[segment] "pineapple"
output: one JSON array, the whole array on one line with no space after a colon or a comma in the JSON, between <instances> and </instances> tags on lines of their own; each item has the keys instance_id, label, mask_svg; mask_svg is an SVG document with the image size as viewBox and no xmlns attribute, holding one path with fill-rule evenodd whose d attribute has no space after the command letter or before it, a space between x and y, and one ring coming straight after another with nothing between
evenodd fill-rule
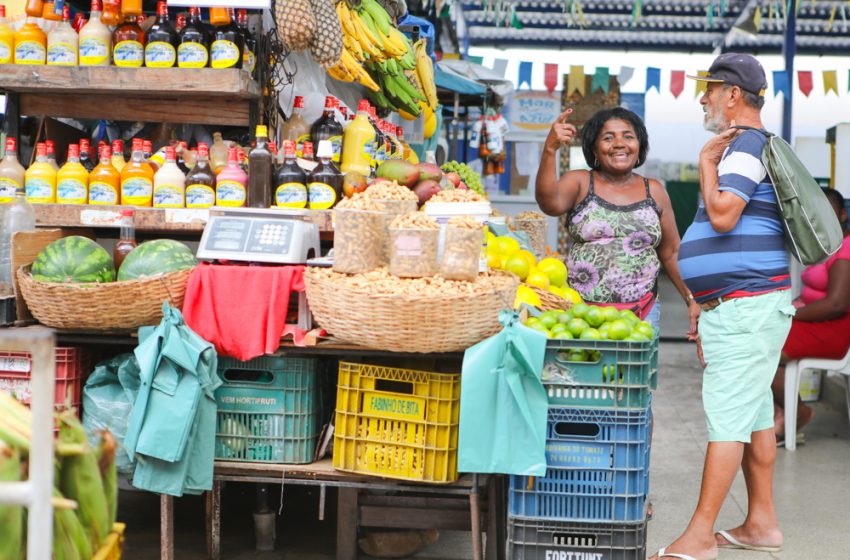
<instances>
[{"instance_id":1,"label":"pineapple","mask_svg":"<svg viewBox=\"0 0 850 560\"><path fill-rule=\"evenodd\" d=\"M298 51L306 49L309 45L317 30L317 23L313 13L310 0L275 0L275 19L279 34L283 42L290 50Z\"/></svg>"},{"instance_id":2,"label":"pineapple","mask_svg":"<svg viewBox=\"0 0 850 560\"><path fill-rule=\"evenodd\" d=\"M310 0L316 23L316 31L309 42L309 46L314 60L326 69L335 66L340 60L343 47L343 35L340 21L333 4L333 0Z\"/></svg>"}]
</instances>

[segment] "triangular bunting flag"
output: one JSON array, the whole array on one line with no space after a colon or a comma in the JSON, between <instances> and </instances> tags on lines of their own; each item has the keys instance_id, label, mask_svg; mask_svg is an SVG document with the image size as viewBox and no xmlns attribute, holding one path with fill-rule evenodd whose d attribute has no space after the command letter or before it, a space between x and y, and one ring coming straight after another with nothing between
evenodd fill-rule
<instances>
[{"instance_id":1,"label":"triangular bunting flag","mask_svg":"<svg viewBox=\"0 0 850 560\"><path fill-rule=\"evenodd\" d=\"M787 99L790 94L790 87L788 73L783 70L778 71L773 71L774 91L774 96L778 95L781 91L785 97Z\"/></svg>"},{"instance_id":2,"label":"triangular bunting flag","mask_svg":"<svg viewBox=\"0 0 850 560\"><path fill-rule=\"evenodd\" d=\"M608 93L609 89L609 68L605 67L597 67L592 81L591 92L595 92L600 88L604 93Z\"/></svg>"},{"instance_id":3,"label":"triangular bunting flag","mask_svg":"<svg viewBox=\"0 0 850 560\"><path fill-rule=\"evenodd\" d=\"M572 95L573 92L578 91L583 97L585 94L585 76L582 64L575 66L570 66L570 71L568 79L568 87L567 96Z\"/></svg>"},{"instance_id":4,"label":"triangular bunting flag","mask_svg":"<svg viewBox=\"0 0 850 560\"><path fill-rule=\"evenodd\" d=\"M481 65L483 61L483 56L468 56L469 63L470 62L474 64Z\"/></svg>"},{"instance_id":5,"label":"triangular bunting flag","mask_svg":"<svg viewBox=\"0 0 850 560\"><path fill-rule=\"evenodd\" d=\"M531 88L532 66L532 62L520 62L519 66L518 77L518 84L517 88L520 89L523 83L528 83L529 89Z\"/></svg>"},{"instance_id":6,"label":"triangular bunting flag","mask_svg":"<svg viewBox=\"0 0 850 560\"><path fill-rule=\"evenodd\" d=\"M832 91L838 96L837 73L835 70L824 70L823 73L824 93L825 95Z\"/></svg>"},{"instance_id":7,"label":"triangular bunting flag","mask_svg":"<svg viewBox=\"0 0 850 560\"><path fill-rule=\"evenodd\" d=\"M798 85L800 90L804 95L808 97L813 89L813 73L810 71L798 71Z\"/></svg>"},{"instance_id":8,"label":"triangular bunting flag","mask_svg":"<svg viewBox=\"0 0 850 560\"><path fill-rule=\"evenodd\" d=\"M683 92L684 88L685 72L680 70L675 70L677 71L672 71L671 76L670 90L674 97L678 98L681 93Z\"/></svg>"},{"instance_id":9,"label":"triangular bunting flag","mask_svg":"<svg viewBox=\"0 0 850 560\"><path fill-rule=\"evenodd\" d=\"M660 92L660 69L653 67L648 67L646 71L646 84L645 91L647 92L653 87Z\"/></svg>"},{"instance_id":10,"label":"triangular bunting flag","mask_svg":"<svg viewBox=\"0 0 850 560\"><path fill-rule=\"evenodd\" d=\"M507 59L495 58L492 68L495 73L504 78L507 69L508 61Z\"/></svg>"},{"instance_id":11,"label":"triangular bunting flag","mask_svg":"<svg viewBox=\"0 0 850 560\"><path fill-rule=\"evenodd\" d=\"M546 63L544 69L544 83L547 89L550 94L554 91L558 84L558 63Z\"/></svg>"},{"instance_id":12,"label":"triangular bunting flag","mask_svg":"<svg viewBox=\"0 0 850 560\"><path fill-rule=\"evenodd\" d=\"M707 90L707 82L699 80L697 80L696 83L695 93L695 97L699 97L703 95ZM697 72L697 76L704 77L708 75L708 71L701 70Z\"/></svg>"},{"instance_id":13,"label":"triangular bunting flag","mask_svg":"<svg viewBox=\"0 0 850 560\"><path fill-rule=\"evenodd\" d=\"M619 73L618 78L619 85L622 86L626 85L632 78L634 74L634 68L627 66L622 66Z\"/></svg>"}]
</instances>

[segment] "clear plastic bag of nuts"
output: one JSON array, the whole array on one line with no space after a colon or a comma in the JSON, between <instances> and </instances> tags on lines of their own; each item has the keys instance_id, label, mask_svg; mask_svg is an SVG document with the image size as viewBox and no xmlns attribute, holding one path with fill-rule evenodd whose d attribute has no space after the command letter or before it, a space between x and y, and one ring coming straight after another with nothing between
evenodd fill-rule
<instances>
[{"instance_id":1,"label":"clear plastic bag of nuts","mask_svg":"<svg viewBox=\"0 0 850 560\"><path fill-rule=\"evenodd\" d=\"M447 279L453 280L474 281L478 278L480 264L481 252L484 241L483 225L477 220L467 217L456 217L449 220L446 227L444 251L440 267L440 274Z\"/></svg>"},{"instance_id":2,"label":"clear plastic bag of nuts","mask_svg":"<svg viewBox=\"0 0 850 560\"><path fill-rule=\"evenodd\" d=\"M383 226L385 230L384 242L382 248L381 255L382 263L388 265L390 261L391 249L391 242L389 233L389 229L392 223L397 217L413 212L417 211L418 206L416 200L376 200L384 207L383 214Z\"/></svg>"},{"instance_id":3,"label":"clear plastic bag of nuts","mask_svg":"<svg viewBox=\"0 0 850 560\"><path fill-rule=\"evenodd\" d=\"M545 216L536 212L524 212L512 218L511 222L514 230L525 232L528 236L531 247L534 253L540 258L546 254L546 242L548 225Z\"/></svg>"},{"instance_id":4,"label":"clear plastic bag of nuts","mask_svg":"<svg viewBox=\"0 0 850 560\"><path fill-rule=\"evenodd\" d=\"M390 244L390 253L389 270L392 275L405 278L419 278L435 276L438 268L437 258L440 228L436 220L420 212L412 212L395 218L389 228Z\"/></svg>"},{"instance_id":5,"label":"clear plastic bag of nuts","mask_svg":"<svg viewBox=\"0 0 850 560\"><path fill-rule=\"evenodd\" d=\"M383 223L383 207L374 201L346 199L334 208L334 253L333 270L340 273L358 274L371 271L381 266L381 251L386 233Z\"/></svg>"}]
</instances>

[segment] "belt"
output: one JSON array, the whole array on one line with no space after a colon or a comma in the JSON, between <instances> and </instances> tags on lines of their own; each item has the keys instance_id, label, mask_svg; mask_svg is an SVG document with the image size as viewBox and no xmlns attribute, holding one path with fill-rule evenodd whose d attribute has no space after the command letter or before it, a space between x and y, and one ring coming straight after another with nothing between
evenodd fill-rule
<instances>
[{"instance_id":1,"label":"belt","mask_svg":"<svg viewBox=\"0 0 850 560\"><path fill-rule=\"evenodd\" d=\"M714 309L726 301L733 299L728 297L719 297L700 303L699 305L703 311L709 311Z\"/></svg>"}]
</instances>

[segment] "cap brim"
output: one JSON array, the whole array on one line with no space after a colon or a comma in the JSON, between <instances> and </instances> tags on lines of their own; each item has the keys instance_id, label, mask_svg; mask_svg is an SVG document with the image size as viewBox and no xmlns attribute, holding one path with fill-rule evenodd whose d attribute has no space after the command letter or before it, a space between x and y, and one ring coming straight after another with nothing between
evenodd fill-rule
<instances>
[{"instance_id":1,"label":"cap brim","mask_svg":"<svg viewBox=\"0 0 850 560\"><path fill-rule=\"evenodd\" d=\"M721 83L725 80L712 78L704 76L697 76L687 75L686 77L693 80L700 81L715 83Z\"/></svg>"}]
</instances>

